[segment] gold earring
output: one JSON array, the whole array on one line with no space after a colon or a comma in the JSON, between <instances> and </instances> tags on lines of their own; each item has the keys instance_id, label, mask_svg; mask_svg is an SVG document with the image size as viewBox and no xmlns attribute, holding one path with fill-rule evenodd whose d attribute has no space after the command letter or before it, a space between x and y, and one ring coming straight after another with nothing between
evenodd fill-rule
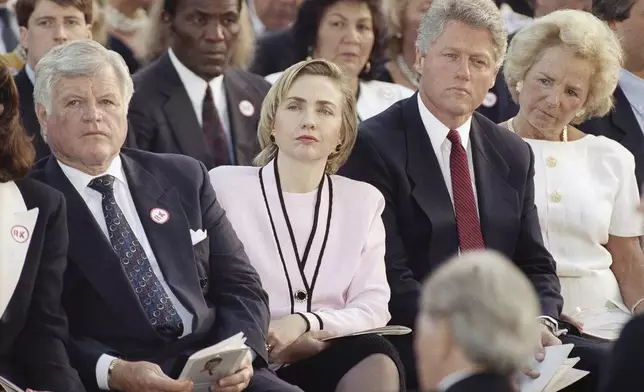
<instances>
[{"instance_id":1,"label":"gold earring","mask_svg":"<svg viewBox=\"0 0 644 392\"><path fill-rule=\"evenodd\" d=\"M370 61L368 61L365 66L364 71L364 73L369 73L371 70L371 65Z\"/></svg>"},{"instance_id":2,"label":"gold earring","mask_svg":"<svg viewBox=\"0 0 644 392\"><path fill-rule=\"evenodd\" d=\"M307 61L309 61L313 59L313 47L311 46L309 46L307 52L306 62Z\"/></svg>"}]
</instances>

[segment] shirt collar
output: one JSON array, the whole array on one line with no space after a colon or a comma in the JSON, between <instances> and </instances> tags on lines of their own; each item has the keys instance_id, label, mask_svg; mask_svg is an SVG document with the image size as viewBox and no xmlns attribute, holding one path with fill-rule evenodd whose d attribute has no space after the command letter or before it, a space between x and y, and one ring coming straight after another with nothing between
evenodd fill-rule
<instances>
[{"instance_id":1,"label":"shirt collar","mask_svg":"<svg viewBox=\"0 0 644 392\"><path fill-rule=\"evenodd\" d=\"M436 118L427 108L421 100L420 94L418 94L417 98L420 115L433 147L436 149L440 148L446 139L450 129ZM465 123L456 129L460 136L463 148L467 150L469 140L472 118L470 116Z\"/></svg>"},{"instance_id":2,"label":"shirt collar","mask_svg":"<svg viewBox=\"0 0 644 392\"><path fill-rule=\"evenodd\" d=\"M624 69L622 69L620 73L620 79L619 84L632 106L636 108L640 113L644 114L644 79L643 79Z\"/></svg>"},{"instance_id":3,"label":"shirt collar","mask_svg":"<svg viewBox=\"0 0 644 392\"><path fill-rule=\"evenodd\" d=\"M32 84L33 85L35 86L35 73L32 69L28 63L25 66L25 70L28 77Z\"/></svg>"},{"instance_id":4,"label":"shirt collar","mask_svg":"<svg viewBox=\"0 0 644 392\"><path fill-rule=\"evenodd\" d=\"M183 84L193 105L198 103L199 107L202 103L205 95L207 85L210 85L213 96L222 90L224 74L220 75L208 82L198 76L184 65L176 56L171 48L168 51L169 57Z\"/></svg>"},{"instance_id":5,"label":"shirt collar","mask_svg":"<svg viewBox=\"0 0 644 392\"><path fill-rule=\"evenodd\" d=\"M452 373L445 377L439 382L438 387L438 391L446 391L457 383L474 375L474 373L467 371L458 371L453 373Z\"/></svg>"},{"instance_id":6,"label":"shirt collar","mask_svg":"<svg viewBox=\"0 0 644 392\"><path fill-rule=\"evenodd\" d=\"M119 181L125 185L127 185L126 178L123 170L121 157L118 154L112 161L107 170L101 174L93 176L64 164L58 160L58 163L61 169L79 194L82 194L89 184L93 179L108 174L114 176Z\"/></svg>"},{"instance_id":7,"label":"shirt collar","mask_svg":"<svg viewBox=\"0 0 644 392\"><path fill-rule=\"evenodd\" d=\"M253 28L256 36L260 36L266 32L266 27L261 20L257 14L256 9L254 5L254 0L248 0L247 5L248 3L248 10Z\"/></svg>"}]
</instances>

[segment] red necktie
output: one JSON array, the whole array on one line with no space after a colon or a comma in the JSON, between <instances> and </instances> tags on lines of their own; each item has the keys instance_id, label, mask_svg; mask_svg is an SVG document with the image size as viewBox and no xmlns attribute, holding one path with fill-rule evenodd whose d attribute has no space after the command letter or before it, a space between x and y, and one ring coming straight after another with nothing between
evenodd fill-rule
<instances>
[{"instance_id":1,"label":"red necktie","mask_svg":"<svg viewBox=\"0 0 644 392\"><path fill-rule=\"evenodd\" d=\"M460 248L462 252L485 249L474 196L466 151L463 147L459 133L455 130L450 130L447 137L451 141L452 145L450 157L450 166L453 198Z\"/></svg>"},{"instance_id":2,"label":"red necktie","mask_svg":"<svg viewBox=\"0 0 644 392\"><path fill-rule=\"evenodd\" d=\"M215 167L222 165L230 165L230 159L226 135L217 112L210 86L207 86L204 98L202 109L202 123L203 133L213 155Z\"/></svg>"}]
</instances>

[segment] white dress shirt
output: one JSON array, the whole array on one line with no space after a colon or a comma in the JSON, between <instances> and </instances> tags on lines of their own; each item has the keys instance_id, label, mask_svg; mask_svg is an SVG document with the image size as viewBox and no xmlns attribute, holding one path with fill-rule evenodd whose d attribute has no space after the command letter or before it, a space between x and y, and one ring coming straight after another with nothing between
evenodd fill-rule
<instances>
[{"instance_id":1,"label":"white dress shirt","mask_svg":"<svg viewBox=\"0 0 644 392\"><path fill-rule=\"evenodd\" d=\"M35 86L35 73L32 69L29 64L25 64L25 70L28 77L32 84L33 85Z\"/></svg>"},{"instance_id":2,"label":"white dress shirt","mask_svg":"<svg viewBox=\"0 0 644 392\"><path fill-rule=\"evenodd\" d=\"M85 202L92 215L95 219L106 238L109 242L109 234L102 207L102 197L101 193L88 187L89 183L95 178L107 174L114 176L116 180L114 184L114 192L115 198L133 232L147 255L153 271L168 295L183 323L184 327L183 336L189 334L192 330L193 315L185 308L171 290L165 280L154 253L148 240L135 206L122 165L121 157L117 156L112 162L106 172L100 175L92 176L57 161L60 167L70 182ZM116 358L104 353L98 360L96 368L96 375L99 388L109 390L107 383L108 366Z\"/></svg>"},{"instance_id":3,"label":"white dress shirt","mask_svg":"<svg viewBox=\"0 0 644 392\"><path fill-rule=\"evenodd\" d=\"M207 86L211 89L215 106L227 139L227 143L230 161L235 163L234 148L231 135L231 127L227 109L227 101L223 82L224 76L223 74L207 82L203 79L195 74L184 65L178 59L171 49L168 50L170 59L188 95L194 109L196 117L200 125L203 125L202 115L203 103Z\"/></svg>"},{"instance_id":4,"label":"white dress shirt","mask_svg":"<svg viewBox=\"0 0 644 392\"><path fill-rule=\"evenodd\" d=\"M452 144L447 137L450 129L438 120L426 107L418 94L417 98L420 115L424 126L428 134L442 173L448 191L453 205L453 194L451 176L450 160ZM478 213L478 202L474 171L473 158L471 146L469 142L470 138L471 120L470 116L465 123L456 129L460 136L463 147L466 150L471 182Z\"/></svg>"},{"instance_id":5,"label":"white dress shirt","mask_svg":"<svg viewBox=\"0 0 644 392\"><path fill-rule=\"evenodd\" d=\"M420 116L424 126L428 134L442 173L453 206L454 205L451 175L450 160L452 143L447 137L450 130L447 126L440 122L426 107L418 94L417 98ZM477 208L477 212L480 218L480 212L478 209L478 201L473 160L472 148L470 142L471 116L465 123L456 129L460 136L463 147L466 150L471 181L474 198ZM556 325L558 323L550 317L546 316L538 317L547 319Z\"/></svg>"},{"instance_id":6,"label":"white dress shirt","mask_svg":"<svg viewBox=\"0 0 644 392\"><path fill-rule=\"evenodd\" d=\"M644 132L644 79L643 79L624 69L621 69L619 84L630 104L634 114L639 124L641 130Z\"/></svg>"}]
</instances>

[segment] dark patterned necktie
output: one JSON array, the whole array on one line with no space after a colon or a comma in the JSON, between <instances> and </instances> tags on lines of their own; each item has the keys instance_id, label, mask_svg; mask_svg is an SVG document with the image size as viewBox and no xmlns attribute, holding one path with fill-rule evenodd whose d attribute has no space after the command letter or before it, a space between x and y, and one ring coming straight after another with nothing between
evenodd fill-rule
<instances>
[{"instance_id":1,"label":"dark patterned necktie","mask_svg":"<svg viewBox=\"0 0 644 392\"><path fill-rule=\"evenodd\" d=\"M16 48L18 44L18 40L17 36L15 32L12 28L11 23L12 16L8 8L4 7L0 9L0 19L2 22L2 28L1 37L5 45L6 52L12 52Z\"/></svg>"},{"instance_id":2,"label":"dark patterned necktie","mask_svg":"<svg viewBox=\"0 0 644 392\"><path fill-rule=\"evenodd\" d=\"M483 239L474 196L466 151L463 147L459 133L455 130L450 130L447 137L451 141L452 145L450 157L450 166L453 198L460 248L462 252L477 250L481 250L485 248Z\"/></svg>"},{"instance_id":3,"label":"dark patterned necktie","mask_svg":"<svg viewBox=\"0 0 644 392\"><path fill-rule=\"evenodd\" d=\"M231 165L229 154L227 139L225 132L216 108L210 86L207 86L204 98L202 109L202 124L204 136L208 144L213 155L215 167L222 165Z\"/></svg>"},{"instance_id":4,"label":"dark patterned necktie","mask_svg":"<svg viewBox=\"0 0 644 392\"><path fill-rule=\"evenodd\" d=\"M107 174L94 179L89 183L88 187L97 191L102 194L102 207L112 247L121 261L121 265L152 326L161 334L167 337L179 337L183 332L183 324L175 308L159 280L153 271L149 260L116 201L113 188L115 177Z\"/></svg>"}]
</instances>

